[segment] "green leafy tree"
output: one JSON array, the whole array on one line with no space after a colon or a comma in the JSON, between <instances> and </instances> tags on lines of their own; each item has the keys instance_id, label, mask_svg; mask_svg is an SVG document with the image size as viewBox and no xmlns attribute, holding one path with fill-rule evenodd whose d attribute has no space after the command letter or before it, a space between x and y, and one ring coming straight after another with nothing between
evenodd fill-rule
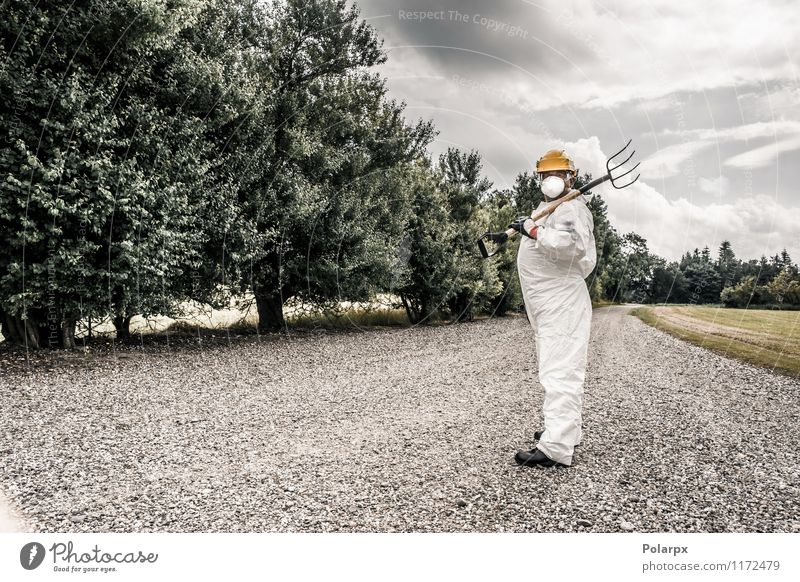
<instances>
[{"instance_id":1,"label":"green leafy tree","mask_svg":"<svg viewBox=\"0 0 800 582\"><path fill-rule=\"evenodd\" d=\"M760 303L762 298L760 291L760 286L757 285L757 277L751 275L744 278L734 286L725 288L721 295L721 300L726 307L745 308L751 305Z\"/></svg>"},{"instance_id":2,"label":"green leafy tree","mask_svg":"<svg viewBox=\"0 0 800 582\"><path fill-rule=\"evenodd\" d=\"M199 261L195 215L186 211L203 181L205 143L195 135L196 118L163 100L169 91L186 93L190 80L183 78L189 56L176 48L182 30L195 24L202 6L187 0L167 7L160 2L121 1L108 3L76 2L68 6L53 2L17 2L5 5L2 29L4 67L0 71L0 121L10 130L0 153L4 190L0 203L0 307L6 339L32 346L74 346L75 323L84 316L109 316L122 323L133 313L169 313L175 302L175 274Z\"/></svg>"},{"instance_id":3,"label":"green leafy tree","mask_svg":"<svg viewBox=\"0 0 800 582\"><path fill-rule=\"evenodd\" d=\"M484 231L491 217L485 203L489 196L488 192L492 183L482 175L482 163L478 151L462 152L452 147L439 157L439 168L441 179L440 187L444 193L454 236L451 245L451 252L453 256L453 270L451 274L451 290L448 300L448 309L454 320L471 319L475 313L485 310L491 302L502 290L502 284L498 278L496 262L484 261L476 251L475 241Z\"/></svg>"},{"instance_id":4,"label":"green leafy tree","mask_svg":"<svg viewBox=\"0 0 800 582\"><path fill-rule=\"evenodd\" d=\"M776 304L781 305L800 305L800 281L795 279L795 275L792 268L791 261L787 261L782 271L765 287Z\"/></svg>"},{"instance_id":5,"label":"green leafy tree","mask_svg":"<svg viewBox=\"0 0 800 582\"><path fill-rule=\"evenodd\" d=\"M525 171L517 175L513 190L514 194L514 201L517 216L528 215L539 205L544 198L540 188L540 183L537 174Z\"/></svg>"},{"instance_id":6,"label":"green leafy tree","mask_svg":"<svg viewBox=\"0 0 800 582\"><path fill-rule=\"evenodd\" d=\"M655 303L679 303L686 302L688 296L686 279L681 271L677 262L668 262L660 257L654 257L654 261L652 275L647 294L648 302Z\"/></svg>"},{"instance_id":7,"label":"green leafy tree","mask_svg":"<svg viewBox=\"0 0 800 582\"><path fill-rule=\"evenodd\" d=\"M452 250L452 242L456 235L457 225L452 222L448 211L446 197L440 187L441 180L429 160L421 158L416 163L409 183L412 191L411 210L405 229L405 250L408 258L401 281L393 288L400 298L411 324L429 323L436 317L437 312L444 307L452 292L451 278L455 267L455 260Z\"/></svg>"},{"instance_id":8,"label":"green leafy tree","mask_svg":"<svg viewBox=\"0 0 800 582\"><path fill-rule=\"evenodd\" d=\"M765 285L771 281L776 276L779 271L779 268L775 261L771 261L765 256L763 254L759 260L756 274L757 280L757 284L761 286Z\"/></svg>"},{"instance_id":9,"label":"green leafy tree","mask_svg":"<svg viewBox=\"0 0 800 582\"><path fill-rule=\"evenodd\" d=\"M696 249L688 258L681 269L686 282L688 295L687 302L705 304L719 302L721 289L720 275L717 269L717 265L711 260L709 248L705 247L701 253Z\"/></svg>"},{"instance_id":10,"label":"green leafy tree","mask_svg":"<svg viewBox=\"0 0 800 582\"><path fill-rule=\"evenodd\" d=\"M404 184L409 166L422 152L434 134L430 123L406 124L402 116L404 106L386 98L385 81L366 69L386 61L373 29L359 18L357 9L335 0L289 0L269 6L265 25L258 29L252 67L264 82L266 98L254 104L251 113L242 122L237 140L237 222L234 230L246 232L246 237L225 231L226 244L216 263L226 281L240 292L253 291L262 330L284 329L283 305L291 299L335 306L342 300L363 300L390 284L394 251L401 237L412 193Z\"/></svg>"},{"instance_id":11,"label":"green leafy tree","mask_svg":"<svg viewBox=\"0 0 800 582\"><path fill-rule=\"evenodd\" d=\"M587 282L592 300L611 299L613 295L608 295L607 290L612 287L610 268L614 263L614 259L621 253L621 243L619 235L611 224L608 215L607 205L600 195L595 195L588 201L587 205L593 216L594 233L597 255L597 262L595 267L587 278ZM585 179L587 182L591 180L591 176L587 175Z\"/></svg>"},{"instance_id":12,"label":"green leafy tree","mask_svg":"<svg viewBox=\"0 0 800 582\"><path fill-rule=\"evenodd\" d=\"M502 286L498 296L491 301L488 310L490 314L503 315L510 311L516 311L523 308L523 303L516 263L519 241L519 237L513 237L506 245L506 249L496 255L491 259L494 263L498 278ZM520 215L515 206L515 190L494 190L486 202L491 218L487 230L494 232L503 232L516 217Z\"/></svg>"},{"instance_id":13,"label":"green leafy tree","mask_svg":"<svg viewBox=\"0 0 800 582\"><path fill-rule=\"evenodd\" d=\"M635 233L627 233L621 237L619 252L613 255L608 266L608 287L606 291L606 296L616 300L625 301L646 302L651 279L654 259L648 250L646 239Z\"/></svg>"}]
</instances>

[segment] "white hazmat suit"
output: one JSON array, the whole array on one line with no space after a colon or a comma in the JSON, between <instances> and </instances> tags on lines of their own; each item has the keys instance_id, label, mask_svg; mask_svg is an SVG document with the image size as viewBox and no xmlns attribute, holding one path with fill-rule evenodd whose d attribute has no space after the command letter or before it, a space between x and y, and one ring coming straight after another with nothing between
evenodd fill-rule
<instances>
[{"instance_id":1,"label":"white hazmat suit","mask_svg":"<svg viewBox=\"0 0 800 582\"><path fill-rule=\"evenodd\" d=\"M539 380L544 389L544 431L536 447L552 460L565 465L571 465L575 445L580 443L582 436L582 401L592 313L592 306L585 279L595 266L597 257L593 232L593 218L582 195L559 205L553 213L536 222L539 226L535 240L522 235L517 258L517 265L525 307L535 334L539 368ZM531 216L553 203L542 201Z\"/></svg>"}]
</instances>

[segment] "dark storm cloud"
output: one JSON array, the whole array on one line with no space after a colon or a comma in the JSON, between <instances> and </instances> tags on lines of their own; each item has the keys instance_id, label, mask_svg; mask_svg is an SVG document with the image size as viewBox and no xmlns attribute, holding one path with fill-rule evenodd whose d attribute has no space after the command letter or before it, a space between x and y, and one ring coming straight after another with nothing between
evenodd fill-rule
<instances>
[{"instance_id":1,"label":"dark storm cloud","mask_svg":"<svg viewBox=\"0 0 800 582\"><path fill-rule=\"evenodd\" d=\"M370 0L359 3L363 15L387 36L387 48L411 46L423 54L432 67L442 74L468 74L474 76L497 76L519 67L535 75L552 74L564 68L567 61L586 62L594 58L593 51L584 43L564 43L559 40L564 34L567 15L556 9L545 9L517 0L503 0L491 3L477 0L440 0L401 3L384 0ZM394 48L392 58L402 59L405 48Z\"/></svg>"}]
</instances>

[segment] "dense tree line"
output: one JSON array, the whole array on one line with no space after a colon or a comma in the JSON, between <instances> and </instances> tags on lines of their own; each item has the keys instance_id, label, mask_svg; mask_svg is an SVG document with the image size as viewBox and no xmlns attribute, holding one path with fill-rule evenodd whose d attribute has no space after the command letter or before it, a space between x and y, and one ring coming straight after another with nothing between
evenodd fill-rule
<instances>
[{"instance_id":1,"label":"dense tree line","mask_svg":"<svg viewBox=\"0 0 800 582\"><path fill-rule=\"evenodd\" d=\"M179 315L189 299L220 307L246 292L254 296L263 330L283 327L282 305L292 299L325 302L366 299L383 288L392 270L394 248L410 215L411 180L435 132L429 122L406 123L402 105L386 97L385 80L373 71L386 57L374 32L344 0L287 0L271 3L243 0L174 1L138 0L55 2L29 0L3 4L0 123L7 131L0 152L3 191L0 200L0 317L5 338L32 346L73 345L76 323L91 317L112 319L119 336L126 336L132 315Z\"/></svg>"},{"instance_id":2,"label":"dense tree line","mask_svg":"<svg viewBox=\"0 0 800 582\"><path fill-rule=\"evenodd\" d=\"M291 302L337 311L343 302L363 302L387 295L417 324L441 317L454 321L519 309L522 303L516 271L516 244L490 261L480 259L474 242L486 229L501 230L516 216L530 213L542 198L537 176L523 171L512 189L498 190L484 176L479 152L451 149L434 160L427 151L437 132L428 120L407 121L403 104L390 99L377 66L387 59L376 33L345 0L283 0L267 3L251 0L77 0L70 2L22 0L2 3L0 86L0 180L0 329L7 340L32 347L74 345L76 327L90 319L112 321L120 338L128 335L132 316L180 316L191 301L221 308L237 298L253 297L261 330L285 329L284 307ZM670 264L648 253L646 241L633 233L619 236L609 222L605 203L598 195L589 202L595 221L599 265L587 280L593 298L648 301L725 301L728 305L795 302L798 272L787 256L758 263L737 261L729 245L715 262L705 250Z\"/></svg>"},{"instance_id":3,"label":"dense tree line","mask_svg":"<svg viewBox=\"0 0 800 582\"><path fill-rule=\"evenodd\" d=\"M647 303L714 304L740 308L758 306L780 309L800 306L800 273L786 249L772 257L763 257L745 261L736 257L729 241L722 241L714 257L708 247L687 252L677 261L670 261L649 252L646 241L638 235L630 233L621 237L621 245L614 258L620 268L609 276L611 284L606 290L606 296L614 300Z\"/></svg>"}]
</instances>

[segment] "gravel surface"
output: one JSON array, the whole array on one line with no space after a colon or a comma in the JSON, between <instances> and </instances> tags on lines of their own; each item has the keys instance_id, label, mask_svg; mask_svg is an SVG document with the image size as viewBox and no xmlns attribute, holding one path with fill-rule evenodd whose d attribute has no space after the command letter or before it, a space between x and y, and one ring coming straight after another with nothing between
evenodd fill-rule
<instances>
[{"instance_id":1,"label":"gravel surface","mask_svg":"<svg viewBox=\"0 0 800 582\"><path fill-rule=\"evenodd\" d=\"M584 440L571 468L519 468L512 462L515 450L530 447L533 431L540 428L542 396L535 379L536 362L532 332L524 315L447 326L343 332L316 332L236 340L232 346L127 348L104 355L38 355L28 371L7 366L18 354L5 352L6 368L0 377L0 487L36 531L491 531L800 532L800 473L797 443L800 381L713 354L644 325L624 307L607 307L594 312L584 411Z\"/></svg>"},{"instance_id":2,"label":"gravel surface","mask_svg":"<svg viewBox=\"0 0 800 582\"><path fill-rule=\"evenodd\" d=\"M0 490L0 533L18 533L25 532L30 530L11 505L5 498Z\"/></svg>"}]
</instances>

